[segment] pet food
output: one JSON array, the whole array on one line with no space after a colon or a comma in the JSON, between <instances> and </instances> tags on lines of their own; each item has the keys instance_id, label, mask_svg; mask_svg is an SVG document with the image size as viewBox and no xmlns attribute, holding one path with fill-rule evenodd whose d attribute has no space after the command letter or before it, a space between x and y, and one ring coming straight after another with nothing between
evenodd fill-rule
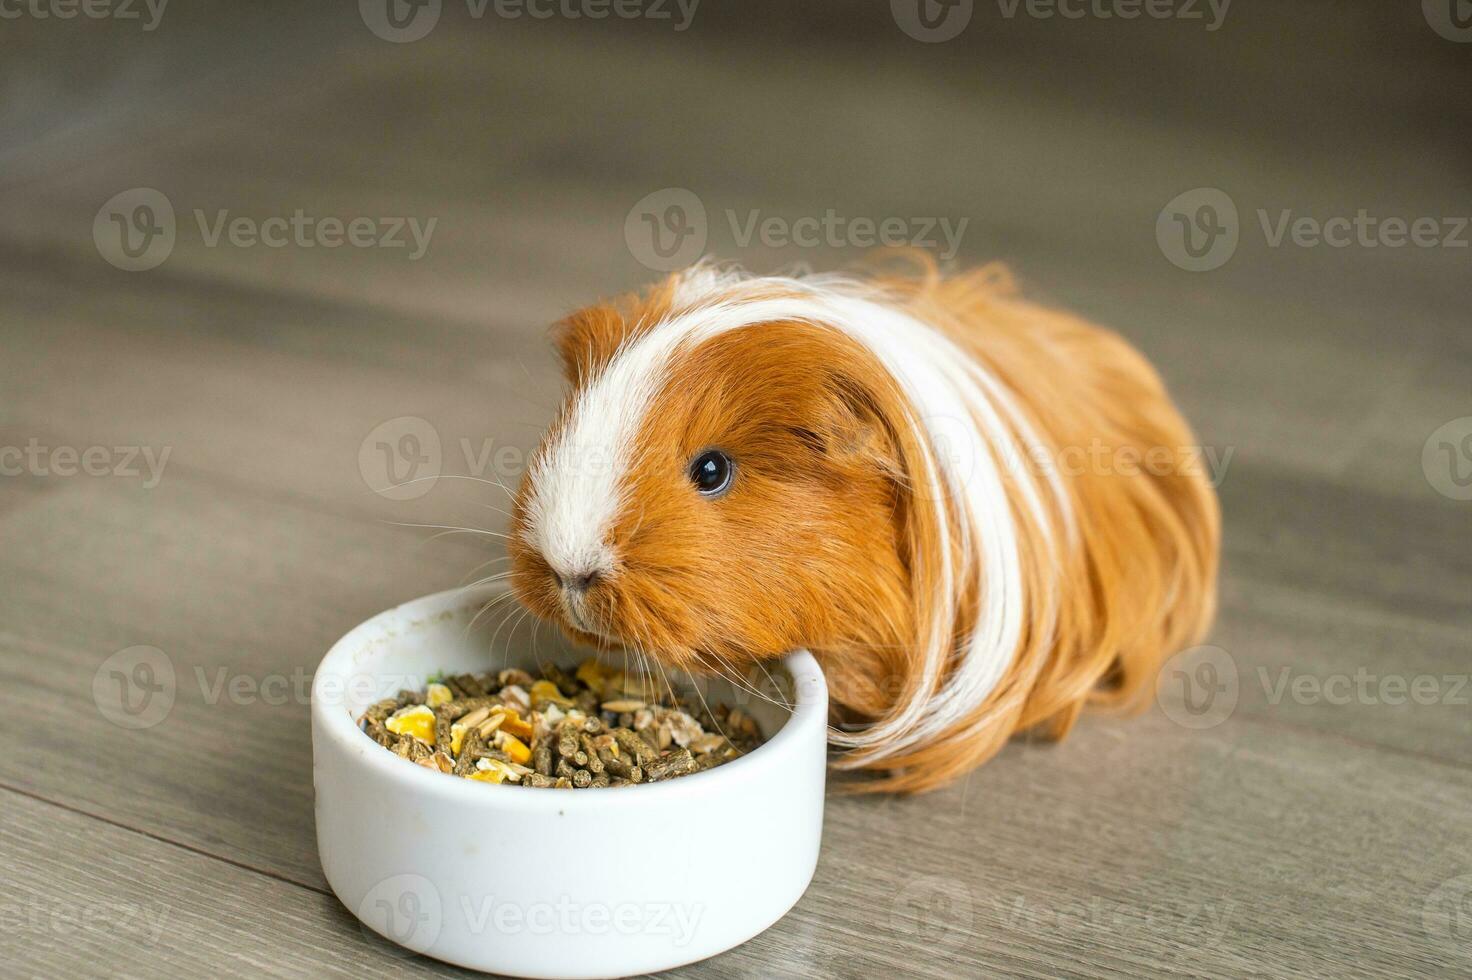
<instances>
[{"instance_id":1,"label":"pet food","mask_svg":"<svg viewBox=\"0 0 1472 980\"><path fill-rule=\"evenodd\" d=\"M676 698L668 686L588 659L571 675L554 665L545 666L539 679L515 667L493 674L461 674L430 681L422 692L403 691L370 707L359 721L365 732L386 749L427 768L481 782L578 789L661 781L708 769L741 756L765 740L754 720L740 709L719 705L710 710L700 699Z\"/></svg>"}]
</instances>

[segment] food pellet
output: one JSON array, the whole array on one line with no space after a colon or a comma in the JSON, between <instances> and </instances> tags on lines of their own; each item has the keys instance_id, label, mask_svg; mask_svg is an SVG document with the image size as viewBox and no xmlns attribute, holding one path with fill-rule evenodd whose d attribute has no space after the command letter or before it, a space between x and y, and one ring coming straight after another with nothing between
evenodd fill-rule
<instances>
[{"instance_id":1,"label":"food pellet","mask_svg":"<svg viewBox=\"0 0 1472 980\"><path fill-rule=\"evenodd\" d=\"M753 750L765 740L755 721L745 711L720 705L710 708L697 698L680 698L648 677L618 671L590 657L571 672L550 664L538 679L517 668L482 674L459 674L430 681L422 691L403 691L370 707L359 720L363 730L385 748L428 769L480 782L548 788L603 788L662 781L712 768Z\"/></svg>"}]
</instances>

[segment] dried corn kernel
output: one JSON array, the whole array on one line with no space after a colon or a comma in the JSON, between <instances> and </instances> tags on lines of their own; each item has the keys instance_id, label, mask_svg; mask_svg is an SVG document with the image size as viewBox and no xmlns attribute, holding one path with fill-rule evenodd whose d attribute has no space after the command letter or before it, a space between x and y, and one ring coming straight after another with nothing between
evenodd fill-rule
<instances>
[{"instance_id":1,"label":"dried corn kernel","mask_svg":"<svg viewBox=\"0 0 1472 980\"><path fill-rule=\"evenodd\" d=\"M595 691L600 689L603 682L609 673L609 668L594 658L587 658L579 665L575 673L576 678Z\"/></svg>"},{"instance_id":2,"label":"dried corn kernel","mask_svg":"<svg viewBox=\"0 0 1472 980\"><path fill-rule=\"evenodd\" d=\"M472 773L465 778L472 780L498 784L503 782L505 778L504 772L491 768L486 768Z\"/></svg>"},{"instance_id":3,"label":"dried corn kernel","mask_svg":"<svg viewBox=\"0 0 1472 980\"><path fill-rule=\"evenodd\" d=\"M497 733L495 744L510 757L513 762L520 764L524 764L531 760L531 751L529 747L515 736L506 731L504 728Z\"/></svg>"},{"instance_id":4,"label":"dried corn kernel","mask_svg":"<svg viewBox=\"0 0 1472 980\"><path fill-rule=\"evenodd\" d=\"M503 720L500 725L500 729L523 740L532 738L534 731L533 726L528 722L523 720L517 712L508 708L503 712Z\"/></svg>"},{"instance_id":5,"label":"dried corn kernel","mask_svg":"<svg viewBox=\"0 0 1472 980\"><path fill-rule=\"evenodd\" d=\"M466 733L467 727L459 722L451 724L451 742L450 749L452 755L458 756L463 746L464 737Z\"/></svg>"},{"instance_id":6,"label":"dried corn kernel","mask_svg":"<svg viewBox=\"0 0 1472 980\"><path fill-rule=\"evenodd\" d=\"M530 693L533 702L541 700L549 701L563 707L570 707L573 703L570 698L565 697L555 683L547 680L539 680L533 684Z\"/></svg>"},{"instance_id":7,"label":"dried corn kernel","mask_svg":"<svg viewBox=\"0 0 1472 980\"><path fill-rule=\"evenodd\" d=\"M430 683L427 687L425 701L428 706L432 708L449 702L455 697L449 687L440 683Z\"/></svg>"},{"instance_id":8,"label":"dried corn kernel","mask_svg":"<svg viewBox=\"0 0 1472 980\"><path fill-rule=\"evenodd\" d=\"M526 742L534 738L535 732L534 726L519 720L510 720L500 729Z\"/></svg>"},{"instance_id":9,"label":"dried corn kernel","mask_svg":"<svg viewBox=\"0 0 1472 980\"><path fill-rule=\"evenodd\" d=\"M388 718L384 723L386 728L394 734L409 735L429 745L434 745L436 740L436 717L432 709L424 705L414 705L400 710Z\"/></svg>"}]
</instances>

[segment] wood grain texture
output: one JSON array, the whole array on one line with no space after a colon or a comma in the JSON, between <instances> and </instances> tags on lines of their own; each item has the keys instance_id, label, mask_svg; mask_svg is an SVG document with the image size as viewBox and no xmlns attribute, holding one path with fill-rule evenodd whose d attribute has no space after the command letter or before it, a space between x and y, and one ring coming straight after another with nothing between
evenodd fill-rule
<instances>
[{"instance_id":1,"label":"wood grain texture","mask_svg":"<svg viewBox=\"0 0 1472 980\"><path fill-rule=\"evenodd\" d=\"M561 396L544 331L567 308L652 279L622 240L628 208L659 187L690 187L708 209L710 250L758 268L841 265L863 251L844 243L812 249L740 242L733 219L838 214L966 218L957 262L1009 258L1029 288L1121 330L1156 362L1207 446L1227 454L1219 485L1227 521L1218 648L1173 665L1144 718L1091 717L1060 747L1019 742L962 784L919 800L832 798L815 882L790 916L735 951L675 972L680 976L1452 976L1472 972L1472 727L1469 505L1436 494L1421 467L1422 444L1442 422L1471 414L1468 250L1271 247L1257 214L1466 215L1472 195L1466 50L1435 38L1414 7L1309 1L1232 11L1219 32L1182 22L1049 21L977 8L977 29L949 45L920 45L898 34L882 3L702 5L688 33L650 22L471 21L457 4L424 42L386 45L366 32L351 6L302 12L193 3L147 35L115 25L8 20L0 118L0 447L169 451L161 475L0 475L0 952L8 975L458 974L367 937L327 890L315 853L305 679L332 640L378 609L501 568L504 491ZM429 251L211 246L193 212L264 217L300 209L336 217L410 215L437 223ZM1207 274L1178 271L1157 250L1154 220L1167 199L1198 185L1226 189L1242 211L1242 241L1230 264ZM130 275L102 262L90 235L101 202L134 185L163 189L181 218L176 249L160 269ZM93 679L108 656L138 644L161 650L178 682L168 717L139 732L114 726L93 701ZM378 425L404 415L425 419L442 443L442 480L414 501L381 496L359 456ZM1233 692L1200 708L1207 661L1236 680ZM485 529L441 537L416 523Z\"/></svg>"}]
</instances>

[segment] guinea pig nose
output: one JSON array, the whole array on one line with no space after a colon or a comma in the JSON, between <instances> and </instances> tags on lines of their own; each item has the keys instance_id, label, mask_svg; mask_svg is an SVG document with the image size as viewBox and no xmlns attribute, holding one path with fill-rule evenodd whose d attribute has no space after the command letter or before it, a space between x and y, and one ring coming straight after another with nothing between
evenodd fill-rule
<instances>
[{"instance_id":1,"label":"guinea pig nose","mask_svg":"<svg viewBox=\"0 0 1472 980\"><path fill-rule=\"evenodd\" d=\"M565 586L577 592L583 592L594 586L601 574L595 570L582 574L568 577L565 581Z\"/></svg>"},{"instance_id":2,"label":"guinea pig nose","mask_svg":"<svg viewBox=\"0 0 1472 980\"><path fill-rule=\"evenodd\" d=\"M586 591L594 585L600 577L600 572L595 570L584 573L565 575L554 570L552 573L560 588L580 593Z\"/></svg>"}]
</instances>

